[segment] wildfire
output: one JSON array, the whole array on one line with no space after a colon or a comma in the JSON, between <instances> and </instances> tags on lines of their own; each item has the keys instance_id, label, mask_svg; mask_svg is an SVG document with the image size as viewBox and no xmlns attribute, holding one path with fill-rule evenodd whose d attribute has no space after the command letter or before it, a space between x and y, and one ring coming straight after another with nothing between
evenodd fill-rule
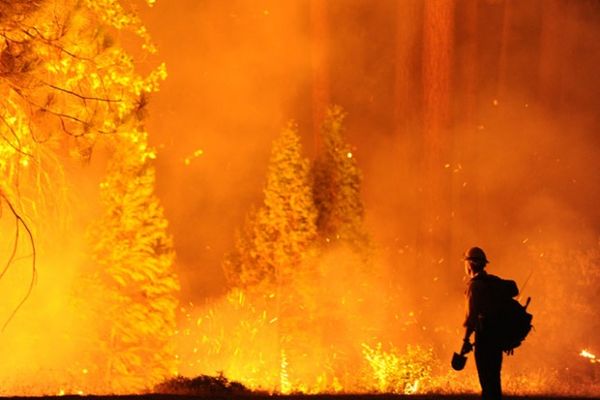
<instances>
[{"instance_id":1,"label":"wildfire","mask_svg":"<svg viewBox=\"0 0 600 400\"><path fill-rule=\"evenodd\" d=\"M431 367L430 366L433 356L430 350L425 350L417 346L415 347L409 346L404 354L392 347L389 351L383 350L381 343L377 343L376 347L372 348L363 342L363 355L368 363L372 370L372 375L377 386L375 390L382 393L414 394L418 392L422 384L430 380Z\"/></svg>"},{"instance_id":2,"label":"wildfire","mask_svg":"<svg viewBox=\"0 0 600 400\"><path fill-rule=\"evenodd\" d=\"M151 54L155 51L141 20L120 5L128 0L0 0L0 324L24 287L17 285L29 272L18 261L36 257L34 237L40 245L39 287L0 342L0 395L31 394L80 395L102 393L142 393L173 375L198 376L219 371L221 382L232 378L250 389L280 393L427 393L428 391L449 392L448 386L471 389L449 369L446 337L460 338L445 317L462 294L447 291L449 255L444 258L431 249L427 238L446 230L443 217L429 218L446 209L426 199L446 192L408 185L388 189L402 197L392 197L383 204L405 213L416 213L399 222L400 232L417 233L425 238L413 252L408 244L396 251L404 256L388 261L389 248L369 234L362 197L363 175L355 158L368 157L343 139L345 113L338 105L329 109L319 137L318 157L306 157L301 146L307 134L291 122L274 143L261 203L248 216L222 265L229 292L202 305L179 307L185 293L179 286L195 287L196 282L180 282L177 270L193 266L182 263L176 269L174 243L159 198L155 194L157 153L151 146L144 119L147 100L167 75L165 63L137 73L138 61L118 41L121 30L144 42L142 48ZM562 281L567 274L585 282L574 287L576 293L597 293L597 275L570 274L573 271L594 270L598 253L575 264L552 261L552 251L540 252L532 246L541 235L509 236L544 257L545 264L567 265L548 282ZM416 142L435 150L422 159L405 156L409 172L421 170L419 160L452 173L463 171L460 163L442 161L446 141L437 143L437 127ZM175 166L194 171L207 152L221 154L217 148L187 148ZM483 173L458 175L447 187L452 189L462 181L467 195L478 193ZM422 252L431 268L423 279L413 280L411 261ZM582 374L595 380L597 359L588 349L578 354L587 360ZM584 317L596 311L582 294L570 309ZM562 326L564 310L548 315L548 326ZM436 110L423 126L442 126ZM195 238L196 221L180 221ZM476 128L491 139L496 131L481 124ZM188 277L214 272L209 264ZM396 229L383 220L384 237ZM31 235L32 249L23 245L24 233ZM275 19L280 10L257 10ZM385 185L404 181L403 171ZM472 213L456 214L456 226ZM422 107L426 117L437 101ZM199 247L211 250L198 234ZM410 199L425 199L416 209ZM219 224L202 224L211 229L224 229ZM36 281L35 259L30 289ZM494 186L489 186L490 200L495 199Z\"/></svg>"},{"instance_id":3,"label":"wildfire","mask_svg":"<svg viewBox=\"0 0 600 400\"><path fill-rule=\"evenodd\" d=\"M587 359L593 364L598 363L599 361L594 354L585 349L578 354L582 357Z\"/></svg>"}]
</instances>

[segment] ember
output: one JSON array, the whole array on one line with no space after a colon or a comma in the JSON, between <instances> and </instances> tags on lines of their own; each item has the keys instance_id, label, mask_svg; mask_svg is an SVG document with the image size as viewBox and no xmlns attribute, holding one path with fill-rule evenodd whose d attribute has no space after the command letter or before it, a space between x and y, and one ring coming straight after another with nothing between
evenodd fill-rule
<instances>
[{"instance_id":1,"label":"ember","mask_svg":"<svg viewBox=\"0 0 600 400\"><path fill-rule=\"evenodd\" d=\"M597 363L598 361L595 355L586 350L582 350L579 355L587 359L593 364Z\"/></svg>"}]
</instances>

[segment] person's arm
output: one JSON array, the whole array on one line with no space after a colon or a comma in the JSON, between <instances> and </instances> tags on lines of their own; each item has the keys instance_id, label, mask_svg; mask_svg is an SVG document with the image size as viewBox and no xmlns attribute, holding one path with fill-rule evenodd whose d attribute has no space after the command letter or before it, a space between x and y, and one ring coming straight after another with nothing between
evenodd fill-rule
<instances>
[{"instance_id":1,"label":"person's arm","mask_svg":"<svg viewBox=\"0 0 600 400\"><path fill-rule=\"evenodd\" d=\"M465 338L471 335L475 330L477 326L478 321L479 309L479 301L476 299L479 297L480 287L479 282L471 281L467 289L466 294L466 315L465 320L463 326L467 329L465 333Z\"/></svg>"},{"instance_id":2,"label":"person's arm","mask_svg":"<svg viewBox=\"0 0 600 400\"><path fill-rule=\"evenodd\" d=\"M466 354L472 350L472 345L470 340L471 336L475 330L477 322L477 314L476 305L473 297L473 282L471 282L467 290L466 295L466 316L464 324L465 329L465 333L463 339L463 344L461 350L461 354Z\"/></svg>"},{"instance_id":3,"label":"person's arm","mask_svg":"<svg viewBox=\"0 0 600 400\"><path fill-rule=\"evenodd\" d=\"M466 327L465 332L465 334L463 340L465 342L470 342L470 338L474 331L475 330L469 327Z\"/></svg>"},{"instance_id":4,"label":"person's arm","mask_svg":"<svg viewBox=\"0 0 600 400\"><path fill-rule=\"evenodd\" d=\"M474 330L468 327L467 327L465 331L465 335L463 339L463 343L461 349L461 354L463 355L468 353L473 349L473 345L470 340L470 337L474 331Z\"/></svg>"}]
</instances>

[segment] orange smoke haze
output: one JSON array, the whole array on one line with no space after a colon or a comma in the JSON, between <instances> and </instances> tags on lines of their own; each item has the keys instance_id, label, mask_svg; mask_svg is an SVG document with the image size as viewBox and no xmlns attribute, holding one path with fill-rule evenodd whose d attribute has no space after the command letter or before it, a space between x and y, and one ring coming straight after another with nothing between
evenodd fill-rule
<instances>
[{"instance_id":1,"label":"orange smoke haze","mask_svg":"<svg viewBox=\"0 0 600 400\"><path fill-rule=\"evenodd\" d=\"M160 148L158 185L176 238L180 273L193 275L188 290L193 298L220 293L224 284L219 265L223 253L231 246L233 232L240 224L251 203L259 203L271 141L288 119L298 120L308 154L312 154L310 40L307 2L184 2L160 2L153 8L140 10L169 69L169 78L151 101L148 123L154 144ZM598 171L594 89L599 85L593 73L599 50L592 37L599 27L591 15L583 21L584 7L571 6L564 16L576 31L563 33L559 50L549 42L541 47L543 3L530 1L520 5L509 1L512 15L503 72L498 70L504 2L482 2L478 7L477 75L475 80L477 116L465 123L464 75L458 61L453 70L451 151L446 160L453 183L453 211L458 214L453 223L454 260L446 261L460 270L459 256L463 249L476 241L497 256L511 258L507 249L529 237L530 245L540 229L562 228L563 234L589 231L593 244L600 214L594 204L599 190L593 181ZM379 2L376 8L361 0L327 5L332 26L329 39L332 102L342 105L349 113L347 135L365 175L364 188L368 218L374 232L388 247L413 243L417 197L425 183L419 180L419 124L395 133L393 123L394 42L397 24L418 24L422 21L404 21L392 1ZM465 28L456 24L455 58L467 51ZM542 82L541 69L561 70L560 81ZM554 49L554 53L586 54L576 60L540 53ZM184 162L198 148L205 152L186 166ZM555 97L542 97L542 85L550 85ZM455 18L464 18L466 6L459 1ZM417 56L412 79L417 81L421 73ZM413 93L415 107L421 109L419 89ZM542 57L560 65L541 66Z\"/></svg>"},{"instance_id":2,"label":"orange smoke haze","mask_svg":"<svg viewBox=\"0 0 600 400\"><path fill-rule=\"evenodd\" d=\"M190 376L220 372L254 388L283 391L287 383L299 390L387 390L366 363L357 378L351 366L380 349L428 370L429 381L408 380L402 391L409 392L418 384L430 390L477 391L474 363L471 359L463 376L449 370L450 355L459 349L462 337L464 276L461 252L476 244L487 251L490 273L516 280L524 299L531 295L535 329L513 358L505 359L505 386L511 391L586 393L600 394L595 366L578 354L583 350L599 355L600 211L599 107L600 7L592 1L542 0L452 0L451 22L441 27L423 5L430 0L345 0L230 0L158 0L153 8L134 2L160 53L135 60L142 72L165 61L169 77L150 98L146 121L150 144L158 149L156 191L167 216L176 252L175 268L181 284L181 313L175 343L180 373ZM373 239L375 256L367 279L355 272L360 264L346 249L334 249L313 262L320 274L317 280L303 283L301 296L314 296L315 318L298 330L307 336L301 346L316 348L294 372L301 385L285 381L279 368L288 355L277 348L277 306L266 297L252 301L229 288L222 267L224 255L233 249L236 229L240 229L252 206L261 205L271 144L289 120L297 121L306 157L313 160L322 145L313 118L324 105L315 100L315 81L331 101L347 110L345 137L362 171L366 226ZM103 391L86 378L94 366L72 363L87 345L83 339L93 327L82 325L70 300L89 249L86 227L98 217L99 191L108 151L100 145L89 163L65 162L65 192L48 197L46 206L31 220L40 239L37 284L31 297L4 333L0 342L0 385L15 393L55 393L58 386L72 391ZM0 293L11 293L0 309L0 324L27 290L31 271L26 237L21 236L17 261L0 283ZM564 386L555 378L568 369L581 379L581 386ZM14 224L4 206L0 214L0 231L12 236ZM447 49L426 30L449 29L452 39ZM448 54L443 71L428 75L431 68L440 53ZM235 330L241 323L254 324L252 341ZM315 7L325 9L325 23L315 30ZM435 106L441 109L435 124L422 120ZM0 255L11 254L12 242L0 240ZM139 44L119 36L135 56ZM339 375L315 374L311 366L334 371ZM243 357L262 360L254 371ZM422 83L439 84L443 97ZM46 386L30 388L26 382L52 382ZM314 54L326 54L317 64ZM274 373L258 380L266 369Z\"/></svg>"},{"instance_id":3,"label":"orange smoke haze","mask_svg":"<svg viewBox=\"0 0 600 400\"><path fill-rule=\"evenodd\" d=\"M498 1L477 3L476 17L467 2L457 2L450 90L451 124L443 133L451 150L442 155L438 168L451 187L441 201L449 205L450 243L424 255L419 223L423 190L429 184L422 174L423 146L419 113L423 108L422 77L422 8L412 12L407 1L401 10L395 1L368 1L326 2L330 35L317 42L311 35L309 8L319 2L182 1L175 3L162 2L143 16L169 68L170 78L151 102L149 120L154 143L160 148L158 189L174 232L185 296L195 301L224 294L226 285L220 267L223 253L231 249L234 229L239 228L250 206L260 202L270 144L287 119L297 119L308 156L314 153L311 55L319 45L329 49L326 72L330 78L330 98L349 112L347 136L364 174L364 195L367 221L385 263L380 266L393 283L392 291L410 292L412 304L425 328L454 327L452 332L423 335L449 354L459 342L464 279L460 253L475 243L485 248L491 259L490 271L523 284L531 273L524 296L532 295L537 329L523 349L519 360L507 362L508 371L520 364L539 364L542 344L556 326L544 322L553 286L571 282L570 267L553 265L567 263L579 252L597 251L600 216L596 202L598 198L598 102L594 95L600 84L595 72L600 52L595 36L600 29L598 8L592 4ZM412 33L415 42L408 52L410 98L396 98L397 42ZM395 124L398 102L414 112ZM186 167L183 161L197 148L205 152ZM590 255L587 268L598 268L596 256ZM570 326L584 328L586 321L569 321ZM563 30L556 37L556 20L561 19ZM553 276L546 274L548 269L559 268ZM390 337L401 343L399 336L388 331ZM575 355L579 348L568 349L567 353ZM476 18L473 29L467 24Z\"/></svg>"}]
</instances>

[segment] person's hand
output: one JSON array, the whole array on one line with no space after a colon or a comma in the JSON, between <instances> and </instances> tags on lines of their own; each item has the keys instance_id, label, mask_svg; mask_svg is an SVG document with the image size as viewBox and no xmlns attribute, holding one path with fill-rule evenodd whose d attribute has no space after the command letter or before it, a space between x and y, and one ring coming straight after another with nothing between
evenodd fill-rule
<instances>
[{"instance_id":1,"label":"person's hand","mask_svg":"<svg viewBox=\"0 0 600 400\"><path fill-rule=\"evenodd\" d=\"M464 355L468 353L473 350L473 345L468 341L470 340L466 339L463 342L463 344L461 350L461 355Z\"/></svg>"}]
</instances>

